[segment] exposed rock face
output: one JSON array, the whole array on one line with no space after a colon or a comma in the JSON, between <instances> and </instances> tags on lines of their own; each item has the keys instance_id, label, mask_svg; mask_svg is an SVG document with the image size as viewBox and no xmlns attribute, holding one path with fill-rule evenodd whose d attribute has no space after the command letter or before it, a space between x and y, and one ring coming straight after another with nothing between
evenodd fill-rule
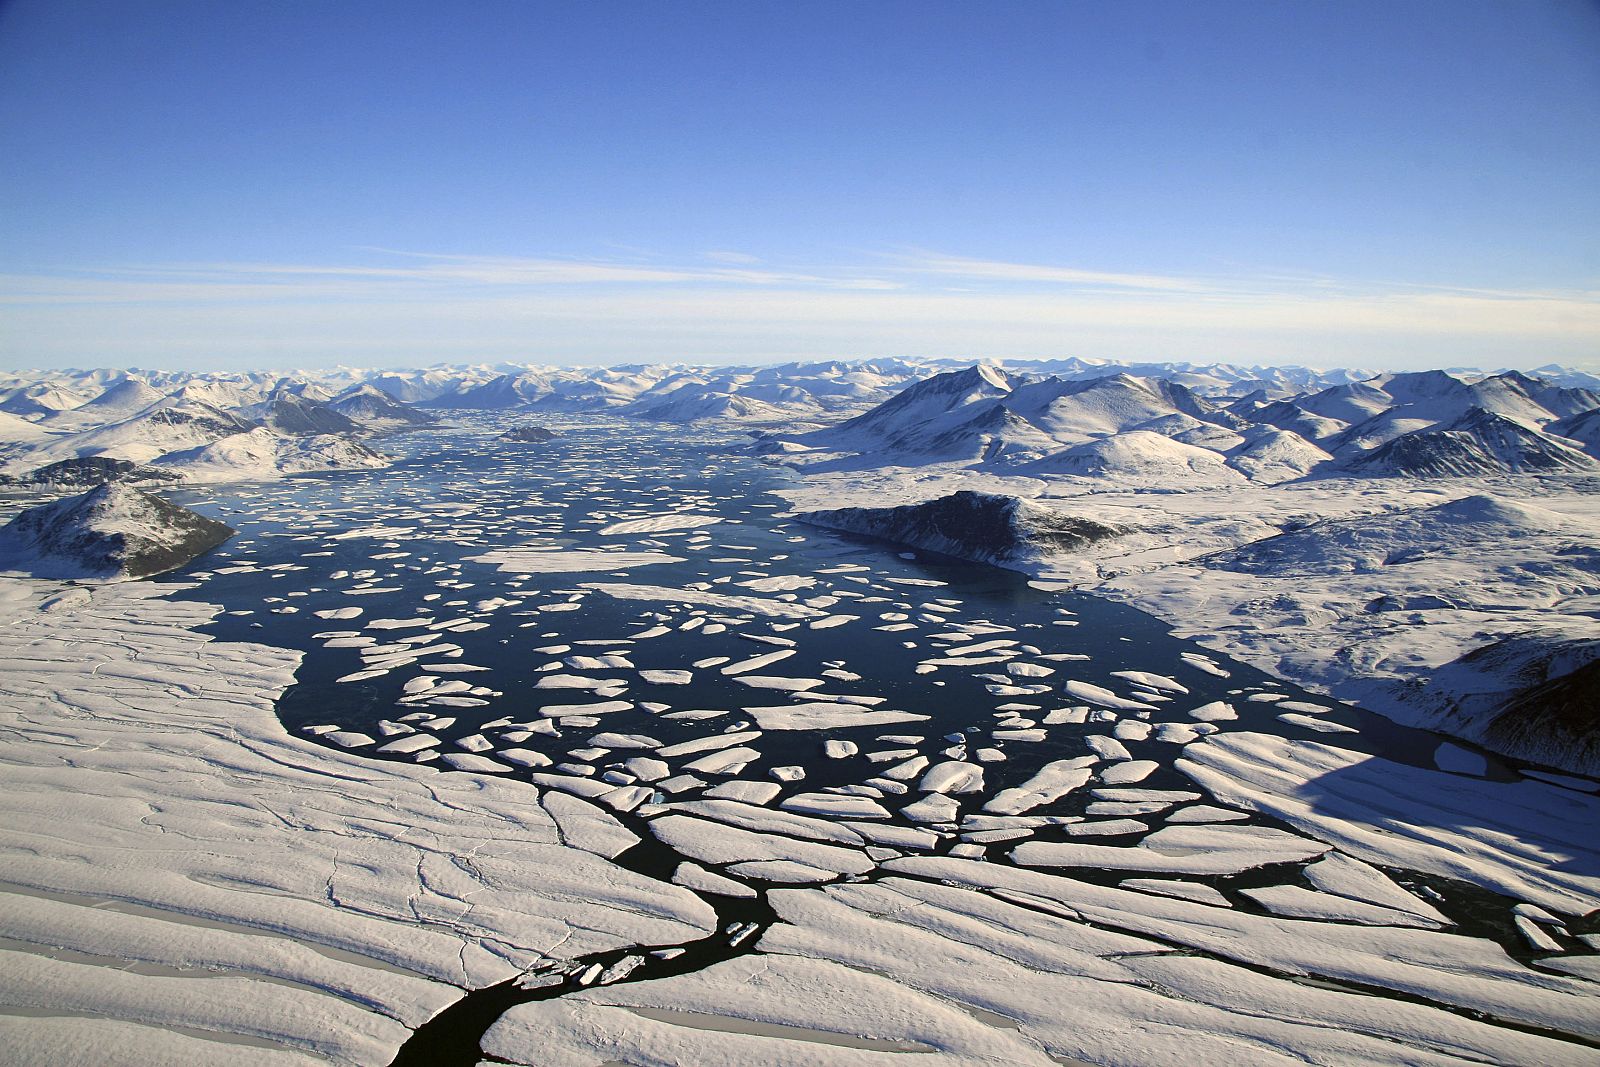
<instances>
[{"instance_id":1,"label":"exposed rock face","mask_svg":"<svg viewBox=\"0 0 1600 1067\"><path fill-rule=\"evenodd\" d=\"M236 532L227 525L128 486L107 484L83 494L24 510L0 531L0 567L40 577L121 581L147 577L179 567L230 538Z\"/></svg>"},{"instance_id":2,"label":"exposed rock face","mask_svg":"<svg viewBox=\"0 0 1600 1067\"><path fill-rule=\"evenodd\" d=\"M143 420L154 426L191 427L214 437L220 437L249 430L250 425L230 413L196 403L192 403L186 406L156 409L145 416Z\"/></svg>"},{"instance_id":3,"label":"exposed rock face","mask_svg":"<svg viewBox=\"0 0 1600 1067\"><path fill-rule=\"evenodd\" d=\"M852 508L804 513L799 518L814 525L863 534L966 559L1006 566L1054 553L1072 551L1122 535L1128 530L1090 520L1051 513L1016 497L963 491L931 501L891 508Z\"/></svg>"},{"instance_id":4,"label":"exposed rock face","mask_svg":"<svg viewBox=\"0 0 1600 1067\"><path fill-rule=\"evenodd\" d=\"M350 418L326 405L297 396L286 390L277 390L259 416L263 425L281 434L300 436L359 433L362 427Z\"/></svg>"},{"instance_id":5,"label":"exposed rock face","mask_svg":"<svg viewBox=\"0 0 1600 1067\"><path fill-rule=\"evenodd\" d=\"M179 481L178 476L155 467L109 457L87 457L64 460L49 464L21 477L0 479L9 484L66 489L91 487L111 483L158 483Z\"/></svg>"},{"instance_id":6,"label":"exposed rock face","mask_svg":"<svg viewBox=\"0 0 1600 1067\"><path fill-rule=\"evenodd\" d=\"M553 431L536 424L524 424L512 428L502 435L503 440L521 443L543 443L554 439L559 435Z\"/></svg>"},{"instance_id":7,"label":"exposed rock face","mask_svg":"<svg viewBox=\"0 0 1600 1067\"><path fill-rule=\"evenodd\" d=\"M345 391L326 405L332 411L372 431L385 432L406 427L430 425L438 421L437 417L400 402L379 389L364 383Z\"/></svg>"},{"instance_id":8,"label":"exposed rock face","mask_svg":"<svg viewBox=\"0 0 1600 1067\"><path fill-rule=\"evenodd\" d=\"M1572 639L1530 634L1489 644L1437 669L1430 681L1401 696L1403 701L1418 714L1421 724L1467 738L1503 754L1586 775L1600 775L1600 639Z\"/></svg>"},{"instance_id":9,"label":"exposed rock face","mask_svg":"<svg viewBox=\"0 0 1600 1067\"><path fill-rule=\"evenodd\" d=\"M1475 409L1449 427L1404 434L1346 464L1347 473L1425 477L1457 477L1508 473L1579 472L1598 469L1593 458L1551 437L1484 409Z\"/></svg>"},{"instance_id":10,"label":"exposed rock face","mask_svg":"<svg viewBox=\"0 0 1600 1067\"><path fill-rule=\"evenodd\" d=\"M1592 776L1600 775L1600 650L1596 650L1597 658L1581 668L1520 693L1507 702L1489 724L1484 737L1491 748Z\"/></svg>"}]
</instances>

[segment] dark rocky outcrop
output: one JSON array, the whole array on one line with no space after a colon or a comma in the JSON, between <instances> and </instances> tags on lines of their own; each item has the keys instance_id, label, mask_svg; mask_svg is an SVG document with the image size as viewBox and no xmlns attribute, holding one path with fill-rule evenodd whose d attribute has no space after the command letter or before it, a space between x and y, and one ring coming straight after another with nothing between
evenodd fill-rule
<instances>
[{"instance_id":1,"label":"dark rocky outcrop","mask_svg":"<svg viewBox=\"0 0 1600 1067\"><path fill-rule=\"evenodd\" d=\"M1592 650L1597 657L1580 668L1520 692L1507 701L1492 718L1483 736L1488 747L1592 776L1600 775L1600 648Z\"/></svg>"},{"instance_id":2,"label":"dark rocky outcrop","mask_svg":"<svg viewBox=\"0 0 1600 1067\"><path fill-rule=\"evenodd\" d=\"M1086 519L1056 514L1015 497L962 491L927 502L890 508L852 508L802 513L800 519L814 525L872 536L956 557L1003 566L1016 566L1056 553L1073 552L1127 533L1126 529Z\"/></svg>"},{"instance_id":3,"label":"dark rocky outcrop","mask_svg":"<svg viewBox=\"0 0 1600 1067\"><path fill-rule=\"evenodd\" d=\"M501 436L503 440L520 443L543 443L554 439L559 436L556 432L536 424L523 424L510 429Z\"/></svg>"},{"instance_id":4,"label":"dark rocky outcrop","mask_svg":"<svg viewBox=\"0 0 1600 1067\"><path fill-rule=\"evenodd\" d=\"M0 484L49 489L81 489L105 484L168 483L179 481L179 475L158 468L112 457L97 456L63 460L43 466L24 475L14 477L0 476Z\"/></svg>"},{"instance_id":5,"label":"dark rocky outcrop","mask_svg":"<svg viewBox=\"0 0 1600 1067\"><path fill-rule=\"evenodd\" d=\"M357 422L325 404L299 397L284 389L275 392L258 417L263 425L279 433L294 436L310 436L330 434L348 435L359 433L362 428Z\"/></svg>"},{"instance_id":6,"label":"dark rocky outcrop","mask_svg":"<svg viewBox=\"0 0 1600 1067\"><path fill-rule=\"evenodd\" d=\"M1430 678L1400 691L1397 698L1421 725L1463 737L1508 756L1585 775L1600 775L1600 639L1529 633L1490 643L1436 669Z\"/></svg>"},{"instance_id":7,"label":"dark rocky outcrop","mask_svg":"<svg viewBox=\"0 0 1600 1067\"><path fill-rule=\"evenodd\" d=\"M106 484L83 494L26 509L0 530L0 568L46 578L118 581L143 578L177 568L230 538L235 531L222 523L128 486Z\"/></svg>"}]
</instances>

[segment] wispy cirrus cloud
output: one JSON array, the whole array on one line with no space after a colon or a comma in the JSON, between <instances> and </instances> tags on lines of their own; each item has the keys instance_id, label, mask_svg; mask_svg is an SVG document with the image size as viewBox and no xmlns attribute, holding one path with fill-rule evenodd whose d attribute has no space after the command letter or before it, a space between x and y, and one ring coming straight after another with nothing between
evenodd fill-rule
<instances>
[{"instance_id":1,"label":"wispy cirrus cloud","mask_svg":"<svg viewBox=\"0 0 1600 1067\"><path fill-rule=\"evenodd\" d=\"M885 254L872 262L790 267L756 267L756 258L739 253L707 253L701 258L727 261L729 266L637 260L493 256L363 248L366 260L322 263L248 262L183 262L97 266L49 273L0 275L0 303L172 300L393 299L480 296L493 298L546 290L765 290L1041 294L1057 298L1182 299L1232 305L1298 300L1404 299L1430 294L1487 300L1591 303L1600 298L1595 290L1567 289L1508 290L1433 282L1360 281L1305 274L1202 276L1097 270L1074 266L1020 263L926 252Z\"/></svg>"},{"instance_id":2,"label":"wispy cirrus cloud","mask_svg":"<svg viewBox=\"0 0 1600 1067\"><path fill-rule=\"evenodd\" d=\"M712 250L704 253L704 258L712 261L734 264L754 265L761 262L759 257L743 252L731 250Z\"/></svg>"},{"instance_id":3,"label":"wispy cirrus cloud","mask_svg":"<svg viewBox=\"0 0 1600 1067\"><path fill-rule=\"evenodd\" d=\"M336 300L368 295L389 298L474 290L486 292L564 287L788 287L826 289L892 289L903 283L855 270L820 272L791 269L758 269L752 266L703 266L593 259L510 257L366 249L378 262L293 263L273 262L185 262L101 266L44 274L0 274L0 303L186 299L277 299L321 296Z\"/></svg>"},{"instance_id":4,"label":"wispy cirrus cloud","mask_svg":"<svg viewBox=\"0 0 1600 1067\"><path fill-rule=\"evenodd\" d=\"M322 264L296 264L251 262L162 264L121 268L127 274L228 280L284 277L369 280L375 282L454 283L493 286L716 283L764 285L823 281L790 272L761 271L745 268L700 268L600 260L510 257L383 251L387 256L404 261L387 265L344 263Z\"/></svg>"},{"instance_id":5,"label":"wispy cirrus cloud","mask_svg":"<svg viewBox=\"0 0 1600 1067\"><path fill-rule=\"evenodd\" d=\"M957 279L968 282L996 282L1159 292L1203 292L1213 287L1204 279L1152 274L1092 270L1075 267L1001 261L922 252L892 257L888 269L899 273Z\"/></svg>"},{"instance_id":6,"label":"wispy cirrus cloud","mask_svg":"<svg viewBox=\"0 0 1600 1067\"><path fill-rule=\"evenodd\" d=\"M906 250L827 266L759 263L697 255L684 263L632 253L610 258L518 257L364 249L329 263L249 262L139 264L0 276L0 359L16 366L39 360L41 351L78 362L148 360L178 350L250 353L266 350L296 361L351 352L404 352L417 359L453 359L467 352L577 360L895 355L1088 355L1373 364L1377 358L1458 364L1470 359L1531 367L1555 359L1592 359L1600 347L1600 294L1591 289L1496 289L1438 281L1398 282L1272 273L1197 276L1020 263Z\"/></svg>"}]
</instances>

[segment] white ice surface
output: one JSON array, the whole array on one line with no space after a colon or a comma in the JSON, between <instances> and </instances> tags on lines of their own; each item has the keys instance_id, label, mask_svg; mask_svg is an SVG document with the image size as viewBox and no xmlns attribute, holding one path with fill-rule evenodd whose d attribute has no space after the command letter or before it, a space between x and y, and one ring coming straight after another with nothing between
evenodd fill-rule
<instances>
[{"instance_id":1,"label":"white ice surface","mask_svg":"<svg viewBox=\"0 0 1600 1067\"><path fill-rule=\"evenodd\" d=\"M1464 879L1563 914L1583 914L1600 906L1600 841L1583 829L1600 825L1600 798L1534 781L1495 782L1409 766L1320 743L1295 741L1257 733L1218 734L1187 747L1177 766L1221 801L1278 818L1360 860Z\"/></svg>"},{"instance_id":2,"label":"white ice surface","mask_svg":"<svg viewBox=\"0 0 1600 1067\"><path fill-rule=\"evenodd\" d=\"M809 619L823 615L823 611L792 602L766 598L730 595L680 588L624 583L584 583L581 588L594 590L619 599L640 600L652 602L690 604L721 609L731 614L748 613L784 618Z\"/></svg>"},{"instance_id":3,"label":"white ice surface","mask_svg":"<svg viewBox=\"0 0 1600 1067\"><path fill-rule=\"evenodd\" d=\"M682 562L682 558L655 551L612 551L568 549L529 545L517 547L498 549L475 556L464 557L467 561L496 565L502 572L520 574L542 574L616 571L658 564Z\"/></svg>"},{"instance_id":4,"label":"white ice surface","mask_svg":"<svg viewBox=\"0 0 1600 1067\"><path fill-rule=\"evenodd\" d=\"M0 755L7 787L0 794L0 862L5 872L0 934L17 941L46 936L104 961L52 961L14 943L0 981L0 1002L125 1020L174 1034L171 1057L192 1046L169 1027L215 1035L215 1050L197 1057L219 1063L245 1037L296 1052L360 1063L386 1064L414 1025L468 988L507 979L548 952L565 956L619 946L687 941L708 931L713 915L695 896L565 845L526 784L365 759L287 735L271 708L294 674L299 655L259 645L222 643L193 632L216 608L160 598L160 587L139 585L99 588L69 607L38 608L58 587L12 581L0 584ZM8 1018L8 1043L41 1051L35 1063L67 1056L92 1035L137 1035L136 1047L153 1047L149 1033L110 1026L67 1035L55 1020ZM238 972L227 979L125 974L126 961L143 958L171 968L207 958ZM138 911L141 921L108 922L101 904Z\"/></svg>"}]
</instances>

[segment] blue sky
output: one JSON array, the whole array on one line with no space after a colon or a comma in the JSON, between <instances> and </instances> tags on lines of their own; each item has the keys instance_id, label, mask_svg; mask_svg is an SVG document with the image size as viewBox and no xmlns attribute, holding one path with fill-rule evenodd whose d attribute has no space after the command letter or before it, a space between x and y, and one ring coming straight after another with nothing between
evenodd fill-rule
<instances>
[{"instance_id":1,"label":"blue sky","mask_svg":"<svg viewBox=\"0 0 1600 1067\"><path fill-rule=\"evenodd\" d=\"M0 0L0 365L294 366L520 359L541 362L721 361L901 355L1219 360L1384 367L1596 365L1600 348L1600 5L1579 2L919 3L379 3Z\"/></svg>"}]
</instances>

